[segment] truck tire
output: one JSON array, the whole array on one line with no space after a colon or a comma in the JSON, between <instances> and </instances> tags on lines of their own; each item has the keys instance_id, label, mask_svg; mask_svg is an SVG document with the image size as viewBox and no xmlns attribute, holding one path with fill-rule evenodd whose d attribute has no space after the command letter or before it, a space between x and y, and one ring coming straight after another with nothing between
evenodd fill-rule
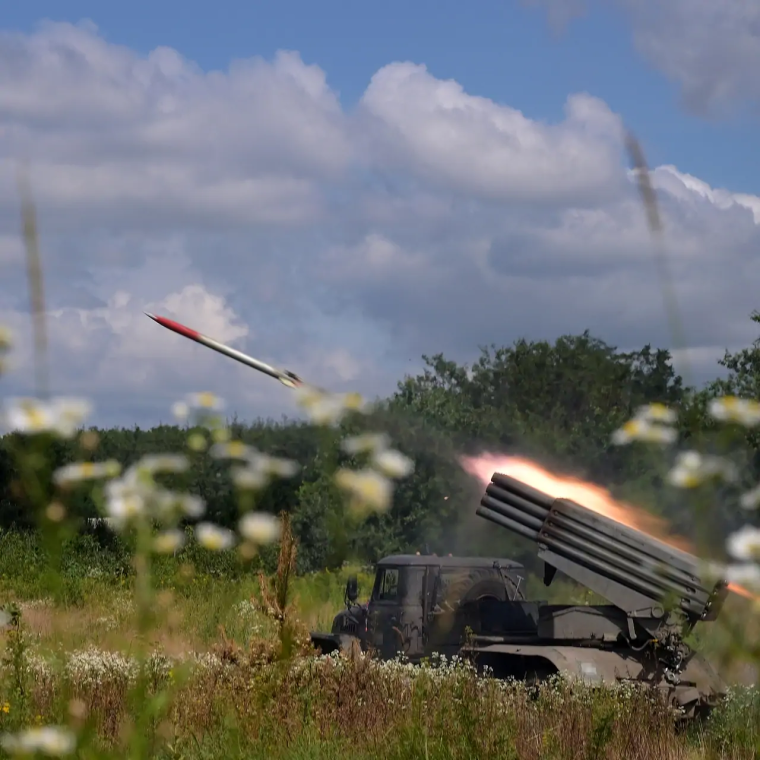
<instances>
[{"instance_id":1,"label":"truck tire","mask_svg":"<svg viewBox=\"0 0 760 760\"><path fill-rule=\"evenodd\" d=\"M453 608L463 604L469 604L485 598L491 598L502 601L513 598L516 590L514 584L509 578L503 579L490 568L463 568L458 572L446 573L445 583L439 604L445 601ZM520 592L517 596L517 600L523 600L524 596Z\"/></svg>"},{"instance_id":2,"label":"truck tire","mask_svg":"<svg viewBox=\"0 0 760 760\"><path fill-rule=\"evenodd\" d=\"M474 583L465 593L461 598L460 604L466 604L478 601L485 598L490 598L500 601L505 601L508 599L506 590L504 584L493 579L485 579Z\"/></svg>"}]
</instances>

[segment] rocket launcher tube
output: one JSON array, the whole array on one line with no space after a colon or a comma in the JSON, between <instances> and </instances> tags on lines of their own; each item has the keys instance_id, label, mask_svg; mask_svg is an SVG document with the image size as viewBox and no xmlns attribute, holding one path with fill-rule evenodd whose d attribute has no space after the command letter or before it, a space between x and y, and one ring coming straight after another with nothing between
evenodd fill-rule
<instances>
[{"instance_id":1,"label":"rocket launcher tube","mask_svg":"<svg viewBox=\"0 0 760 760\"><path fill-rule=\"evenodd\" d=\"M622 563L612 555L608 555L606 559L601 557L594 547L586 542L585 550L595 556L595 565L589 569L601 571L606 575L629 586L634 590L648 597L657 598L666 594L668 590L663 584L652 585L651 578L642 578L631 563ZM587 567L589 566L583 551L578 549L578 540L571 535L566 537L562 544L555 543L551 545L552 550L569 559L577 561ZM513 524L525 524L529 522L533 522L536 518L527 518L519 513L518 509L489 501L488 506L501 516ZM533 540L541 542L540 532L534 528L531 532ZM479 510L478 514L493 519ZM694 613L699 610L689 610ZM526 535L527 531L521 535Z\"/></svg>"},{"instance_id":2,"label":"rocket launcher tube","mask_svg":"<svg viewBox=\"0 0 760 760\"><path fill-rule=\"evenodd\" d=\"M699 584L700 580L697 570L698 560L692 555L670 546L638 530L629 527L569 500L553 498L534 489L529 489L540 497L541 505L538 498L520 498L517 493L529 494L526 486L512 477L496 473L485 492L501 502L506 499L523 511L541 519L546 531L555 523L581 535L635 562L650 568L666 566L670 573L688 583ZM551 513L553 523L546 522Z\"/></svg>"},{"instance_id":3,"label":"rocket launcher tube","mask_svg":"<svg viewBox=\"0 0 760 760\"><path fill-rule=\"evenodd\" d=\"M493 511L481 505L476 511L476 514L483 517L516 533L532 540L537 540L538 533L518 522L511 519L498 511Z\"/></svg>"},{"instance_id":4,"label":"rocket launcher tube","mask_svg":"<svg viewBox=\"0 0 760 760\"><path fill-rule=\"evenodd\" d=\"M590 528L596 533L612 538L617 546L630 548L640 556L644 555L652 560L676 567L686 572L693 573L697 560L693 555L678 549L640 531L625 525L574 502L564 499L557 499L535 489L510 476L495 472L489 490L495 486L503 491L520 496L536 507L542 507L541 516L545 518L559 500L565 505L563 513Z\"/></svg>"},{"instance_id":5,"label":"rocket launcher tube","mask_svg":"<svg viewBox=\"0 0 760 760\"><path fill-rule=\"evenodd\" d=\"M616 541L572 518L555 511L552 516L552 522L557 526L556 531L566 528L565 535L576 534L576 538L567 540L579 542L587 550L597 554L599 558L615 561L610 552L617 554L633 563L629 568L634 574L638 573L641 561L641 553L627 546L620 541ZM498 511L498 506L509 504L525 512L536 516L532 525L539 531L550 510L535 505L491 483L487 488L487 495L491 497L488 502L489 507ZM650 567L676 583L683 584L690 588L698 587L701 580L690 572L686 572L663 562L651 560ZM561 500L567 505L567 509L571 509L574 503ZM709 596L709 589L702 588L706 596ZM523 521L529 522L528 516L522 516Z\"/></svg>"},{"instance_id":6,"label":"rocket launcher tube","mask_svg":"<svg viewBox=\"0 0 760 760\"><path fill-rule=\"evenodd\" d=\"M696 594L703 593L705 597L709 597L709 590L701 586L700 580L691 576L685 577L676 570L666 565L653 565L648 569L644 566L637 563L637 558L633 557L627 552L614 552L614 544L611 551L605 548L602 541L594 543L595 536L591 535L591 540L586 540L583 533L590 534L582 525L568 526L562 515L554 513L552 520L555 524L546 528L557 538L562 538L572 544L592 554L601 560L606 560L618 565L634 575L650 580L653 572L658 578L663 577L660 583L665 588L669 581L671 586L681 586L691 593ZM607 545L614 543L607 539Z\"/></svg>"},{"instance_id":7,"label":"rocket launcher tube","mask_svg":"<svg viewBox=\"0 0 760 760\"><path fill-rule=\"evenodd\" d=\"M721 581L712 588L707 587L699 575L699 560L693 556L568 500L556 499L506 475L494 473L476 514L538 543L540 557L550 564L556 563L565 574L604 596L612 603L632 614L640 610L645 599L652 608L669 598L674 598L676 605L694 621L706 617L716 597L725 594L725 583Z\"/></svg>"}]
</instances>

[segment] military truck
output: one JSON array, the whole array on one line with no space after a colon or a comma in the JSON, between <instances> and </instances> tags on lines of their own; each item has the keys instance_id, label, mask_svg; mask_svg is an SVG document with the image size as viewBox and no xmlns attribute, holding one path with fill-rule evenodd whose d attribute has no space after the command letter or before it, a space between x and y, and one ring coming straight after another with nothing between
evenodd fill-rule
<instances>
[{"instance_id":1,"label":"military truck","mask_svg":"<svg viewBox=\"0 0 760 760\"><path fill-rule=\"evenodd\" d=\"M311 633L311 640L325 655L337 649L347 650L355 640L364 651L373 650L385 659L391 659L403 653L410 662L417 662L434 651L448 655L457 654L467 628L481 619L476 608L489 601L524 601L523 591L524 569L522 564L509 560L415 554L388 556L377 563L374 583L368 603L358 604L358 586L355 576L348 579L344 600L347 608L335 615L331 633Z\"/></svg>"},{"instance_id":2,"label":"military truck","mask_svg":"<svg viewBox=\"0 0 760 760\"><path fill-rule=\"evenodd\" d=\"M312 641L322 653L350 647L353 642L387 660L403 652L413 662L437 652L467 657L499 678L514 678L536 683L557 673L593 684L639 683L658 688L667 701L687 719L706 715L726 694L726 686L702 655L690 649L685 640L698 622L716 620L729 589L724 579L710 583L701 577L698 558L565 499L556 499L504 474L494 473L476 514L533 542L544 565L544 585L549 586L558 571L608 600L610 605L561 605L523 598L524 566L508 560L423 556L386 557L378 565L369 604L359 605L355 579L350 579L346 591L347 609L336 616L331 634L312 633Z\"/></svg>"}]
</instances>

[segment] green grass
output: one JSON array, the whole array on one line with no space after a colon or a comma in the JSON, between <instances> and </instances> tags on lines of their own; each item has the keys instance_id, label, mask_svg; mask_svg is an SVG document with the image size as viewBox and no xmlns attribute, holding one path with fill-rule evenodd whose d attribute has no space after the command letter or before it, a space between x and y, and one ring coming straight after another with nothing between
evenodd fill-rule
<instances>
[{"instance_id":1,"label":"green grass","mask_svg":"<svg viewBox=\"0 0 760 760\"><path fill-rule=\"evenodd\" d=\"M149 728L153 756L171 758L406 758L457 760L461 758L751 758L760 742L760 698L754 689L738 688L706 724L678 735L664 710L646 697L628 692L574 690L561 683L547 686L534 702L521 689L476 678L465 670L448 667L412 673L400 666L347 660L339 667L306 655L303 639L307 629L329 630L333 615L341 608L347 575L358 572L363 596L371 589L371 576L359 567L294 577L288 590L301 637L300 654L288 662L277 659L277 623L261 609L262 593L255 571L242 569L232 552L205 556L190 573L193 550L162 560L158 566L160 622L147 641L150 650L180 663L191 653L206 653L206 667L188 673L165 716ZM69 723L72 699L83 705L104 752L119 757L120 737L131 719L126 662L136 647L133 577L117 550L104 551L92 538L80 538L67 547L62 596L53 600L44 595L45 563L32 537L9 532L0 534L0 603L17 602L22 610L20 634L6 633L2 651L4 676L0 685L0 732L31 724ZM528 585L529 595L576 603L595 601L571 584L559 582L548 590L533 578Z\"/></svg>"}]
</instances>

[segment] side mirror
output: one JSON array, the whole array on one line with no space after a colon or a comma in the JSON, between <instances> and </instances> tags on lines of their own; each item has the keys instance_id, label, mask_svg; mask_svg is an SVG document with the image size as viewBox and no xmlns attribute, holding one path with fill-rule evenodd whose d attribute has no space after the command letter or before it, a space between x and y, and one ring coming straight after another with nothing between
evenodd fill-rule
<instances>
[{"instance_id":1,"label":"side mirror","mask_svg":"<svg viewBox=\"0 0 760 760\"><path fill-rule=\"evenodd\" d=\"M346 584L345 597L348 602L353 603L357 600L358 596L358 582L356 576L350 576Z\"/></svg>"}]
</instances>

